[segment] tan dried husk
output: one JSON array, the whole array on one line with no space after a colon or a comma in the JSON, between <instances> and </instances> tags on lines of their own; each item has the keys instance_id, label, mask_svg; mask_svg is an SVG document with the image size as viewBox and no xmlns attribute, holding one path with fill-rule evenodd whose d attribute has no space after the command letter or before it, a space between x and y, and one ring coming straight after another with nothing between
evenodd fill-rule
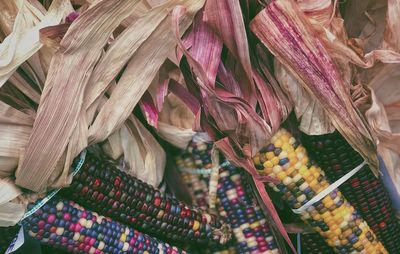
<instances>
[{"instance_id":1,"label":"tan dried husk","mask_svg":"<svg viewBox=\"0 0 400 254\"><path fill-rule=\"evenodd\" d=\"M17 68L20 65L37 52L42 46L39 39L39 30L44 27L59 24L62 19L70 12L73 10L72 6L68 0L54 0L45 16L28 1L19 0L18 3L19 11L16 17L12 31L0 45L0 87L4 84Z\"/></svg>"},{"instance_id":2,"label":"tan dried husk","mask_svg":"<svg viewBox=\"0 0 400 254\"><path fill-rule=\"evenodd\" d=\"M133 114L124 124L121 129L112 134L108 139L106 145L102 147L108 154L112 155L114 159L116 159L123 155L126 168L127 168L126 172L153 186L158 187L162 180L166 163L166 156L165 152L154 137L152 135Z\"/></svg>"},{"instance_id":3,"label":"tan dried husk","mask_svg":"<svg viewBox=\"0 0 400 254\"><path fill-rule=\"evenodd\" d=\"M164 82L167 82L167 86L170 80L174 80L184 85L184 80L178 67L168 59L163 65L150 86L148 91L154 100L159 111L160 110L158 118L157 129L158 134L164 139L170 143L182 149L185 149L195 134L192 128L194 124L194 115L182 100L167 90L165 92L159 91L165 85ZM165 97L162 93L166 93Z\"/></svg>"},{"instance_id":4,"label":"tan dried husk","mask_svg":"<svg viewBox=\"0 0 400 254\"><path fill-rule=\"evenodd\" d=\"M72 159L88 144L89 133L88 128L98 112L104 109L108 99L102 96L111 83L115 83L114 78L127 62L136 67L136 71L151 69L146 78L136 77L128 81L131 76L123 74L127 88L134 95L138 89L144 92L148 87L145 83L149 84L153 78L151 73L156 73L159 67L173 50L174 46L174 39L167 27L170 22L168 14L172 7L178 4L182 4L187 7L190 15L181 23L183 32L188 27L194 14L205 3L201 1L169 1L165 6L161 6L141 15L130 19L127 27L134 31L125 42L118 38L110 43L117 42L116 50L127 43L130 47L119 52L115 52L106 58L108 51L101 56L103 60L118 59L119 63L117 69L105 73L112 76L97 80L89 92L90 96L86 96L83 102L84 108L78 116L79 121L69 140L69 147L61 155L58 161L51 157L45 156L46 160L51 159L57 163L48 177L48 182L39 186L40 191L50 186L65 186L72 178L67 174ZM119 146L120 151L113 151L114 157L118 154L125 153L125 159L131 166L129 172L148 182L156 185L161 181L165 165L165 153L151 134L131 114L123 117L129 118L128 122L123 122L122 128L117 126L113 127L122 138L115 139L115 134L111 136L108 143L113 143L114 148ZM18 161L25 161L24 149L31 131L35 115L34 110L26 108L19 111L5 104L1 109L2 116L7 116L6 122L0 121L0 131L7 131L8 139L3 138L0 144L0 152L6 153L6 156L0 156L2 176L7 176L11 174ZM41 90L49 68L50 61L59 45L56 44L40 49L39 53L28 59L28 64L24 63L21 67ZM8 214L0 217L0 223L14 224L19 218L26 206L18 206L15 199L11 202L12 197L5 196L6 202L0 208L0 213ZM55 73L50 70L41 99L39 109L39 114L43 113L41 107L47 103L55 89L55 82L49 82L55 75L61 77L66 74ZM30 97L38 102L36 90L31 90L26 81L15 74L10 84L18 86ZM21 211L14 214L12 219L8 219L9 212L8 208ZM109 61L102 64L97 64L96 68L101 71L104 66L110 67ZM112 88L110 92L112 98L118 101L118 97ZM30 106L14 97L17 105ZM72 53L65 48L65 44L61 43L60 51ZM79 53L79 46L86 49L86 46L74 45L73 49ZM120 108L117 102L106 107ZM122 8L125 13L130 9L134 12L140 13L132 8ZM165 45L148 41L167 41ZM39 16L44 9L33 11ZM113 132L111 131L101 138L105 139ZM20 117L29 124L18 122ZM136 103L130 103L131 112ZM154 21L155 16L161 18L158 22ZM57 61L53 59L52 68L56 65ZM137 6L143 10L143 4ZM126 99L125 94L118 94ZM39 172L44 168L38 166ZM125 60L121 60L121 56L125 56ZM125 142L128 138L133 142ZM139 151L142 153L135 153L131 151ZM69 33L74 34L78 29ZM10 128L10 124L17 125ZM148 36L141 37L142 33ZM32 175L33 179L39 176ZM100 15L92 18L98 19ZM139 59L145 59L139 63ZM100 140L92 140L93 143ZM18 199L20 203L24 199ZM58 81L57 86L61 86Z\"/></svg>"},{"instance_id":5,"label":"tan dried husk","mask_svg":"<svg viewBox=\"0 0 400 254\"><path fill-rule=\"evenodd\" d=\"M66 130L73 130L71 134L59 132L54 131L54 140L47 138L46 143L50 153L45 157L32 145L44 140L37 136L41 135L38 127L36 134L31 136L37 140L31 142L32 146L28 146L29 152L20 165L24 172L17 170L17 183L38 190L52 183L45 183L50 176L59 175L65 177L72 159L88 144L87 139L91 144L104 140L110 135L121 127L125 119L129 117L130 113L143 93L147 88L161 64L176 44L168 29L170 23L168 17L169 9L178 3L186 5L191 13L195 13L202 5L202 2L177 1L155 8L128 27L129 32L123 33L113 42L97 64L92 76L88 81L83 81L92 85L85 92L85 100L80 114L73 113L72 107L67 117L71 119L65 122L71 127L59 126ZM129 62L117 85L106 102L100 106L97 98L103 94L108 85L128 60ZM65 163L62 171L50 173L62 155L63 147L70 135ZM33 172L39 171L43 172L47 170L46 175L36 182L27 180L30 174L26 174L26 171ZM74 115L79 119L74 131L70 122ZM89 130L87 128L97 109L98 113ZM182 22L185 30L190 23L190 18ZM35 158L35 165L26 167L28 161ZM79 103L71 101L76 107L74 112L79 112ZM164 41L164 44L148 43L153 40ZM70 32L74 30L72 26L63 40L67 39ZM58 181L56 185L65 184L67 178L62 181ZM52 124L42 121L43 128ZM42 102L39 106L39 118L41 110L40 106L47 104ZM49 100L45 89L43 97ZM55 110L49 107L46 114ZM40 161L36 157L47 158ZM55 72L60 78L64 75ZM78 94L74 94L74 98L79 98ZM133 100L131 96L136 96L137 100ZM74 78L78 76L75 69ZM84 108L92 114L85 113ZM120 13L118 18L124 18ZM51 92L56 96L53 88ZM129 56L134 55L129 61ZM95 9L90 7L89 11ZM83 48L87 46L78 45ZM62 66L65 67L66 60ZM79 84L83 82L74 81ZM57 138L57 144L54 143ZM126 38L124 40L118 38ZM86 76L90 75L86 72Z\"/></svg>"},{"instance_id":6,"label":"tan dried husk","mask_svg":"<svg viewBox=\"0 0 400 254\"><path fill-rule=\"evenodd\" d=\"M185 149L195 134L192 128L195 118L193 114L185 104L178 98L173 94L170 93L166 98L163 109L160 113L159 117L160 117L158 124L158 131L161 137L172 144L182 149Z\"/></svg>"},{"instance_id":7,"label":"tan dried husk","mask_svg":"<svg viewBox=\"0 0 400 254\"><path fill-rule=\"evenodd\" d=\"M294 109L296 116L300 121L299 128L301 131L309 135L321 135L333 132L335 129L328 116L319 102L311 97L301 85L297 79L278 61L275 61L274 72L276 78L282 88L290 98L294 106Z\"/></svg>"}]
</instances>

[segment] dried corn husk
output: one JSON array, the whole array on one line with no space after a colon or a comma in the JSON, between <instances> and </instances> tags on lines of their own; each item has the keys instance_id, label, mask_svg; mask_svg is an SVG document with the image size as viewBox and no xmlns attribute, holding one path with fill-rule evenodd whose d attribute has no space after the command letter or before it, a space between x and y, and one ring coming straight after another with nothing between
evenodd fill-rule
<instances>
[{"instance_id":1,"label":"dried corn husk","mask_svg":"<svg viewBox=\"0 0 400 254\"><path fill-rule=\"evenodd\" d=\"M348 92L348 85L344 83L336 66L317 33L306 18L292 1L280 1L278 0L268 5L253 21L251 25L252 30L271 51L291 72L301 83L303 87L319 101L331 118L333 124L342 134L363 156L377 173L378 164L372 136L363 118L354 105ZM292 44L290 40L295 40L299 44Z\"/></svg>"},{"instance_id":2,"label":"dried corn husk","mask_svg":"<svg viewBox=\"0 0 400 254\"><path fill-rule=\"evenodd\" d=\"M105 53L101 55L102 49L109 40L111 33L123 20L136 11L135 6L139 1L103 1L94 3L73 22L60 44L60 48L53 58L40 103L38 112L32 134L24 155L20 161L16 180L19 185L38 191L44 190L48 186L62 186L69 182L68 171L73 158L84 148L89 144L96 143L104 140L119 128L129 116L141 96L150 84L155 74L173 49L175 41L168 29L169 25L168 14L170 9L177 4L183 4L192 16L204 4L200 1L169 1L165 4L152 9L136 20L131 19L131 23L110 45ZM110 99L101 99L113 80L128 61L128 66L122 73L117 85L110 92ZM188 27L191 21L190 16L181 23L183 31ZM72 72L69 79L64 78L67 73L59 71L60 68ZM78 58L82 60L81 65L75 65ZM51 126L51 133L43 132ZM87 45L91 45L91 51L86 51ZM132 100L129 95L136 96L137 100ZM164 41L164 44L149 42ZM65 112L63 108L68 108L70 112ZM91 28L98 26L97 31ZM39 152L37 144L41 147Z\"/></svg>"},{"instance_id":3,"label":"dried corn husk","mask_svg":"<svg viewBox=\"0 0 400 254\"><path fill-rule=\"evenodd\" d=\"M20 65L38 51L42 45L39 39L39 30L44 27L58 24L61 20L64 17L73 10L69 1L65 0L54 0L48 11L44 17L41 17L41 12L31 5L29 1L21 1L18 1L19 11L14 23L14 26L12 31L0 45L0 87L4 84L17 68Z\"/></svg>"},{"instance_id":4,"label":"dried corn husk","mask_svg":"<svg viewBox=\"0 0 400 254\"><path fill-rule=\"evenodd\" d=\"M3 178L5 179L0 178L0 194L1 192L0 199L0 227L6 227L15 225L21 218L24 214L26 210L26 205L16 202L10 201L17 198L22 192L13 182L10 178Z\"/></svg>"}]
</instances>

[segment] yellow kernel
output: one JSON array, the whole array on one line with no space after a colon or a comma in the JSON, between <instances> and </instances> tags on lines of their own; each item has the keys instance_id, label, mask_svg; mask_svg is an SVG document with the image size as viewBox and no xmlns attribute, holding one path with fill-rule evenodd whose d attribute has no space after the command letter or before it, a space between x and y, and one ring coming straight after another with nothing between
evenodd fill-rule
<instances>
[{"instance_id":1,"label":"yellow kernel","mask_svg":"<svg viewBox=\"0 0 400 254\"><path fill-rule=\"evenodd\" d=\"M333 220L332 217L329 217L326 222L326 223L330 228L335 225L338 225L335 223L337 222Z\"/></svg>"},{"instance_id":2,"label":"yellow kernel","mask_svg":"<svg viewBox=\"0 0 400 254\"><path fill-rule=\"evenodd\" d=\"M274 152L267 152L265 155L268 160L270 160L274 158L275 156Z\"/></svg>"},{"instance_id":3,"label":"yellow kernel","mask_svg":"<svg viewBox=\"0 0 400 254\"><path fill-rule=\"evenodd\" d=\"M290 144L284 141L285 142L282 146L282 149L285 151L289 151L291 146Z\"/></svg>"},{"instance_id":4,"label":"yellow kernel","mask_svg":"<svg viewBox=\"0 0 400 254\"><path fill-rule=\"evenodd\" d=\"M193 230L196 231L199 229L200 225L199 221L195 220L194 221L193 226Z\"/></svg>"},{"instance_id":5,"label":"yellow kernel","mask_svg":"<svg viewBox=\"0 0 400 254\"><path fill-rule=\"evenodd\" d=\"M324 220L328 218L328 217L332 217L331 216L330 212L326 212L321 215L321 216Z\"/></svg>"},{"instance_id":6,"label":"yellow kernel","mask_svg":"<svg viewBox=\"0 0 400 254\"><path fill-rule=\"evenodd\" d=\"M299 173L303 175L308 171L307 167L304 165L302 165L299 170Z\"/></svg>"},{"instance_id":7,"label":"yellow kernel","mask_svg":"<svg viewBox=\"0 0 400 254\"><path fill-rule=\"evenodd\" d=\"M296 174L293 178L293 181L296 182L303 178L300 174Z\"/></svg>"},{"instance_id":8,"label":"yellow kernel","mask_svg":"<svg viewBox=\"0 0 400 254\"><path fill-rule=\"evenodd\" d=\"M305 156L301 159L301 163L303 164L307 164L309 160L307 156Z\"/></svg>"},{"instance_id":9,"label":"yellow kernel","mask_svg":"<svg viewBox=\"0 0 400 254\"><path fill-rule=\"evenodd\" d=\"M278 157L281 159L286 158L287 158L288 155L286 151L282 151L279 155Z\"/></svg>"},{"instance_id":10,"label":"yellow kernel","mask_svg":"<svg viewBox=\"0 0 400 254\"><path fill-rule=\"evenodd\" d=\"M284 180L287 176L285 172L282 171L277 174L277 178L282 181L283 181L283 178Z\"/></svg>"},{"instance_id":11,"label":"yellow kernel","mask_svg":"<svg viewBox=\"0 0 400 254\"><path fill-rule=\"evenodd\" d=\"M255 222L251 224L250 223L250 228L252 228L253 229L258 227L259 225L260 227L260 223L257 221Z\"/></svg>"},{"instance_id":12,"label":"yellow kernel","mask_svg":"<svg viewBox=\"0 0 400 254\"><path fill-rule=\"evenodd\" d=\"M285 177L287 178L283 179L283 181L282 181L284 185L289 185L292 181L293 180L289 177Z\"/></svg>"},{"instance_id":13,"label":"yellow kernel","mask_svg":"<svg viewBox=\"0 0 400 254\"><path fill-rule=\"evenodd\" d=\"M295 152L294 151L290 151L289 153L288 151L288 156L289 160L291 160L296 159L297 161L297 156Z\"/></svg>"},{"instance_id":14,"label":"yellow kernel","mask_svg":"<svg viewBox=\"0 0 400 254\"><path fill-rule=\"evenodd\" d=\"M326 196L326 197L322 199L322 203L323 203L325 207L330 207L330 206L326 204L331 204L329 203L333 202L330 196Z\"/></svg>"},{"instance_id":15,"label":"yellow kernel","mask_svg":"<svg viewBox=\"0 0 400 254\"><path fill-rule=\"evenodd\" d=\"M281 139L277 139L274 143L274 146L280 148L282 147L283 143Z\"/></svg>"},{"instance_id":16,"label":"yellow kernel","mask_svg":"<svg viewBox=\"0 0 400 254\"><path fill-rule=\"evenodd\" d=\"M340 236L341 234L341 229L339 228L334 229L336 230L332 230L333 232L336 236Z\"/></svg>"},{"instance_id":17,"label":"yellow kernel","mask_svg":"<svg viewBox=\"0 0 400 254\"><path fill-rule=\"evenodd\" d=\"M306 179L307 181L307 183L308 181L310 186L314 191L318 188L320 187L318 186L319 184L317 180L312 178L312 176L310 176Z\"/></svg>"},{"instance_id":18,"label":"yellow kernel","mask_svg":"<svg viewBox=\"0 0 400 254\"><path fill-rule=\"evenodd\" d=\"M272 173L273 170L272 167L269 167L264 169L264 174L268 174L267 175L271 173Z\"/></svg>"},{"instance_id":19,"label":"yellow kernel","mask_svg":"<svg viewBox=\"0 0 400 254\"><path fill-rule=\"evenodd\" d=\"M286 170L286 174L288 175L290 175L295 171L294 167L290 167Z\"/></svg>"},{"instance_id":20,"label":"yellow kernel","mask_svg":"<svg viewBox=\"0 0 400 254\"><path fill-rule=\"evenodd\" d=\"M126 240L126 234L122 233L120 237L120 241L125 242Z\"/></svg>"},{"instance_id":21,"label":"yellow kernel","mask_svg":"<svg viewBox=\"0 0 400 254\"><path fill-rule=\"evenodd\" d=\"M279 158L275 156L275 157L271 159L271 161L273 164L274 165L278 165L279 163Z\"/></svg>"},{"instance_id":22,"label":"yellow kernel","mask_svg":"<svg viewBox=\"0 0 400 254\"><path fill-rule=\"evenodd\" d=\"M253 157L253 160L254 164L258 165L259 163L260 165L260 159L258 155L257 155Z\"/></svg>"},{"instance_id":23,"label":"yellow kernel","mask_svg":"<svg viewBox=\"0 0 400 254\"><path fill-rule=\"evenodd\" d=\"M267 160L269 161L264 162L263 166L265 167L263 168L272 168L274 166L271 161Z\"/></svg>"},{"instance_id":24,"label":"yellow kernel","mask_svg":"<svg viewBox=\"0 0 400 254\"><path fill-rule=\"evenodd\" d=\"M275 165L273 168L273 173L276 174L277 174L283 171L281 166L279 165Z\"/></svg>"},{"instance_id":25,"label":"yellow kernel","mask_svg":"<svg viewBox=\"0 0 400 254\"><path fill-rule=\"evenodd\" d=\"M303 191L308 187L310 186L306 183L308 182L305 182L299 186L300 191Z\"/></svg>"},{"instance_id":26,"label":"yellow kernel","mask_svg":"<svg viewBox=\"0 0 400 254\"><path fill-rule=\"evenodd\" d=\"M297 199L297 201L301 203L306 200L306 196L304 194L300 195Z\"/></svg>"},{"instance_id":27,"label":"yellow kernel","mask_svg":"<svg viewBox=\"0 0 400 254\"><path fill-rule=\"evenodd\" d=\"M303 165L299 162L298 162L294 165L295 169L299 170L301 167Z\"/></svg>"},{"instance_id":28,"label":"yellow kernel","mask_svg":"<svg viewBox=\"0 0 400 254\"><path fill-rule=\"evenodd\" d=\"M280 138L282 141L282 142L287 143L289 143L290 135L289 137L288 133L283 134Z\"/></svg>"},{"instance_id":29,"label":"yellow kernel","mask_svg":"<svg viewBox=\"0 0 400 254\"><path fill-rule=\"evenodd\" d=\"M302 174L305 179L309 182L310 181L312 181L313 178L314 180L314 178L310 173L308 170L306 171ZM307 179L311 179L312 180L309 180Z\"/></svg>"}]
</instances>

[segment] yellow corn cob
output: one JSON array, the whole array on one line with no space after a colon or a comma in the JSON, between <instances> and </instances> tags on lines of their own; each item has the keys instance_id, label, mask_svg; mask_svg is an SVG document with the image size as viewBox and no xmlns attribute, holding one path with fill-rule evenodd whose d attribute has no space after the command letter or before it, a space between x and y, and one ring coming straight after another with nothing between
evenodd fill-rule
<instances>
[{"instance_id":1,"label":"yellow corn cob","mask_svg":"<svg viewBox=\"0 0 400 254\"><path fill-rule=\"evenodd\" d=\"M294 137L285 129L281 129L272 137L269 144L252 158L255 166L260 174L271 176L278 179L280 183L275 185L270 183L269 185L277 192L281 194L283 199L294 209L300 208L311 199L330 185L325 176L324 172L316 165L311 164L304 147L298 144ZM373 232L355 209L347 202L338 189L336 189L302 213L301 215L302 220L311 225L318 233L322 235L329 246L333 247L337 253L355 253L359 252L371 254L388 253L381 243L377 239Z\"/></svg>"}]
</instances>

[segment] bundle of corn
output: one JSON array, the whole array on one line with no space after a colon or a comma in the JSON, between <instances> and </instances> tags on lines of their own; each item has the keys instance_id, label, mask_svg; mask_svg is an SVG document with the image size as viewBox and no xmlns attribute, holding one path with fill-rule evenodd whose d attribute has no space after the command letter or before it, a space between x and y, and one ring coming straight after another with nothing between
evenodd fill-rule
<instances>
[{"instance_id":1,"label":"bundle of corn","mask_svg":"<svg viewBox=\"0 0 400 254\"><path fill-rule=\"evenodd\" d=\"M400 253L400 228L395 216L390 200L389 196L381 180L375 177L367 164L362 169L339 187L340 190L350 202L361 214L368 224L390 253ZM324 170L328 179L333 182L339 179L355 168L363 162L362 156L355 151L352 146L348 144L338 131L330 134L315 136L310 136L303 133L302 142L309 153L311 158L317 162Z\"/></svg>"},{"instance_id":2,"label":"bundle of corn","mask_svg":"<svg viewBox=\"0 0 400 254\"><path fill-rule=\"evenodd\" d=\"M11 227L0 227L0 253L5 253L10 244L15 237L18 231L18 226L15 226Z\"/></svg>"},{"instance_id":3,"label":"bundle of corn","mask_svg":"<svg viewBox=\"0 0 400 254\"><path fill-rule=\"evenodd\" d=\"M215 216L194 207L190 207L172 197L164 194L138 179L127 174L118 169L113 161L106 158L99 158L88 152L85 163L80 171L76 174L70 187L64 190L63 194L82 205L99 213L132 226L144 232L157 237L183 243L207 243L212 244L225 243L230 237L229 227Z\"/></svg>"},{"instance_id":4,"label":"bundle of corn","mask_svg":"<svg viewBox=\"0 0 400 254\"><path fill-rule=\"evenodd\" d=\"M332 253L332 249L327 245L323 239L319 234L302 234L300 240L301 238L301 243L302 253L313 254L330 254Z\"/></svg>"},{"instance_id":5,"label":"bundle of corn","mask_svg":"<svg viewBox=\"0 0 400 254\"><path fill-rule=\"evenodd\" d=\"M281 129L271 138L270 143L265 146L253 159L254 164L260 174L264 175L268 175L279 179L279 183L275 185L271 183L268 184L277 192L279 192L292 209L299 209L318 194L330 186L323 171L316 165L311 163L309 159L306 151L287 130ZM360 215L342 195L338 189L334 189L333 191L309 207L299 212L303 221L309 224L320 234L324 237L328 245L334 248L337 253L350 253L354 251L369 253L387 253L387 251Z\"/></svg>"},{"instance_id":6,"label":"bundle of corn","mask_svg":"<svg viewBox=\"0 0 400 254\"><path fill-rule=\"evenodd\" d=\"M238 243L236 248L239 253L267 253L271 254L275 253L279 253L273 234L267 222L262 210L256 203L252 194L252 190L247 188L246 189L245 180L236 167L230 165L220 169L220 176L217 193L225 215L230 223Z\"/></svg>"},{"instance_id":7,"label":"bundle of corn","mask_svg":"<svg viewBox=\"0 0 400 254\"><path fill-rule=\"evenodd\" d=\"M98 254L115 253L186 253L186 252L131 228L83 208L72 201L52 199L32 215L23 221L24 228L28 231L29 235L40 241L42 243L74 253L94 253Z\"/></svg>"}]
</instances>

